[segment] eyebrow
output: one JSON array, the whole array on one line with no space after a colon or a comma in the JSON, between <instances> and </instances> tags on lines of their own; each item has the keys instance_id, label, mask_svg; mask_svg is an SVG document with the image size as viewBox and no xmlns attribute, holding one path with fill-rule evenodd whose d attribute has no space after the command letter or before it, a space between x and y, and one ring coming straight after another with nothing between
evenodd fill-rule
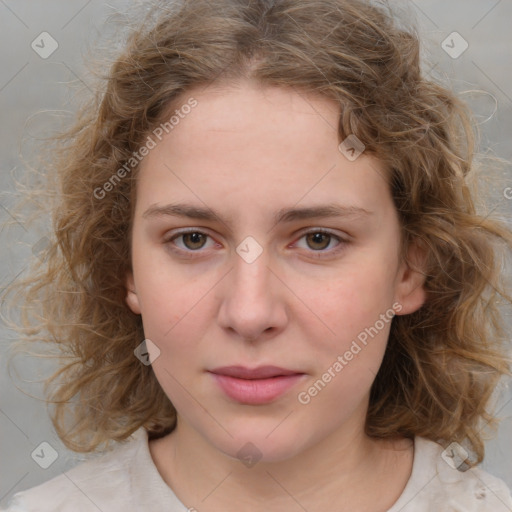
<instances>
[{"instance_id":1,"label":"eyebrow","mask_svg":"<svg viewBox=\"0 0 512 512\"><path fill-rule=\"evenodd\" d=\"M276 224L308 219L321 218L365 217L373 215L374 212L363 208L351 205L328 204L326 205L297 208L293 207L280 209L274 214L274 223ZM143 218L147 218L165 216L185 217L193 219L209 221L216 221L228 225L231 219L225 219L220 215L210 208L206 208L180 203L174 203L161 206L155 205L150 206L143 214Z\"/></svg>"}]
</instances>

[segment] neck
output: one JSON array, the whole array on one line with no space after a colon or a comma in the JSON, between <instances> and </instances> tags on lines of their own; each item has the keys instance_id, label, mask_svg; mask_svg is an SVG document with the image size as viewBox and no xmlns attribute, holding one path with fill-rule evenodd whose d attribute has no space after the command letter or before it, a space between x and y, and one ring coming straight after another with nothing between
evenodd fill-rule
<instances>
[{"instance_id":1,"label":"neck","mask_svg":"<svg viewBox=\"0 0 512 512\"><path fill-rule=\"evenodd\" d=\"M333 499L347 508L378 510L381 505L385 511L398 499L410 475L412 464L412 442L408 440L377 440L366 435L362 426L356 422L344 426L314 445L289 459L275 462L260 461L250 467L216 449L186 422L179 419L176 429L166 437L151 443L150 448L156 465L164 480L187 507L202 512L240 510L240 505L246 505L246 509L269 512L300 509L299 505L309 511L332 508Z\"/></svg>"}]
</instances>

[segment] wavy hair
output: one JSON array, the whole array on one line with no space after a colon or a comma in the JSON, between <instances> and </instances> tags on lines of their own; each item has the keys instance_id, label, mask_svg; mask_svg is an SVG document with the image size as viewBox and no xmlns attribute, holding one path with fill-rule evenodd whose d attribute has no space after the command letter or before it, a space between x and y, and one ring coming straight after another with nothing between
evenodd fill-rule
<instances>
[{"instance_id":1,"label":"wavy hair","mask_svg":"<svg viewBox=\"0 0 512 512\"><path fill-rule=\"evenodd\" d=\"M156 6L130 34L97 93L77 115L75 123L59 139L45 178L47 197L51 197L53 233L45 256L28 276L9 289L9 307L22 314L22 343L37 340L59 347L60 368L48 379L45 389L55 430L69 449L84 452L97 450L100 445L123 440L143 426L151 439L168 434L176 425L176 412L151 370L134 357L134 350L144 338L141 317L132 313L125 303L125 276L130 268L130 238L138 165L126 166L143 145L151 131L167 120L171 111L183 103L191 87L249 79L263 86L283 87L336 100L340 106L339 141L354 133L388 169L391 193L399 215L403 236L402 258L412 242L426 248L426 303L415 313L394 318L384 359L372 387L365 429L368 435L381 438L418 435L437 441L466 443L476 456L471 465L484 460L483 427L497 422L488 408L501 375L510 374L510 360L505 357L503 318L496 298L510 299L503 287L501 252L512 248L512 234L506 226L476 211L475 136L470 111L452 92L427 78L420 69L419 39L414 28L407 29L386 6L362 0L183 0Z\"/></svg>"}]
</instances>

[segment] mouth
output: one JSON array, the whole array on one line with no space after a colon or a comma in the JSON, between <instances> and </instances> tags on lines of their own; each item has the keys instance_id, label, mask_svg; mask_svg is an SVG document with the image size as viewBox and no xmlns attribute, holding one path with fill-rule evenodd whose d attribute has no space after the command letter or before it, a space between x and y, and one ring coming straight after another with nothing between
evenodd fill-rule
<instances>
[{"instance_id":1,"label":"mouth","mask_svg":"<svg viewBox=\"0 0 512 512\"><path fill-rule=\"evenodd\" d=\"M305 373L273 366L263 366L252 369L241 366L231 366L227 367L222 367L209 371L217 384L223 392L228 397L238 403L252 405L260 405L269 403L274 401L288 391L304 377Z\"/></svg>"}]
</instances>

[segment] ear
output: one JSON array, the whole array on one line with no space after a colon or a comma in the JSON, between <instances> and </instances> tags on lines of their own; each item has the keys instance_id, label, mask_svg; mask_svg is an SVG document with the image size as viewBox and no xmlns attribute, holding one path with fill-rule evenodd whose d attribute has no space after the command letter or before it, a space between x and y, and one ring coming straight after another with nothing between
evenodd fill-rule
<instances>
[{"instance_id":1,"label":"ear","mask_svg":"<svg viewBox=\"0 0 512 512\"><path fill-rule=\"evenodd\" d=\"M396 279L395 290L395 301L401 305L401 309L396 311L398 315L403 315L412 313L418 310L424 303L426 299L426 292L424 286L426 275L427 248L418 242L412 242L408 248L406 260L401 263Z\"/></svg>"},{"instance_id":2,"label":"ear","mask_svg":"<svg viewBox=\"0 0 512 512\"><path fill-rule=\"evenodd\" d=\"M141 314L141 310L138 297L135 288L133 273L130 271L126 277L126 303L133 313L137 314Z\"/></svg>"}]
</instances>

